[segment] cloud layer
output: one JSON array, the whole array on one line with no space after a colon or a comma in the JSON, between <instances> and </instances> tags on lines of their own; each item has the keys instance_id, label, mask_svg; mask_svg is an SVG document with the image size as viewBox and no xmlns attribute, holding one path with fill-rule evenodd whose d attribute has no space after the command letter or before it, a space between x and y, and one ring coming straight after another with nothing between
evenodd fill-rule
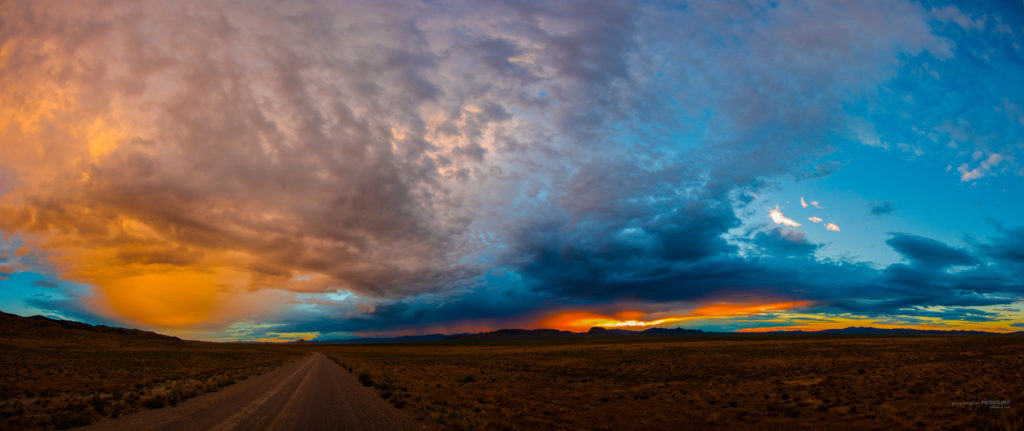
<instances>
[{"instance_id":1,"label":"cloud layer","mask_svg":"<svg viewBox=\"0 0 1024 431\"><path fill-rule=\"evenodd\" d=\"M834 168L819 158L846 144L829 131L847 129L851 116L839 108L874 99L878 86L898 77L907 61L950 59L956 44L936 32L935 21L978 27L955 9L930 10L913 2L692 2L676 5L589 2L197 2L166 4L119 1L5 2L0 27L0 231L23 239L63 278L95 287L94 313L157 326L222 328L237 321L282 318L293 322L286 332L385 329L396 322L424 323L534 315L541 306L595 305L633 299L651 304L696 300L717 292L742 290L811 300L851 309L878 302L906 305L964 302L919 297L920 278L954 265L978 266L981 258L922 237L898 233L887 243L911 263L882 271L815 261L816 245L794 230L766 229L741 240L728 239L741 222L738 211L774 177L805 178L826 175ZM1010 285L1000 271L979 267L962 275L942 275L936 283L967 293L985 279L991 292ZM1011 164L993 152L962 175L975 179ZM290 308L307 300L326 306L325 314L305 315ZM1014 260L999 240L983 248L1001 262ZM850 278L829 294L816 283L833 275ZM855 292L880 276L894 292ZM774 266L774 259L799 260L798 270ZM353 293L352 298L334 301L322 294ZM778 224L801 226L779 214Z\"/></svg>"}]
</instances>

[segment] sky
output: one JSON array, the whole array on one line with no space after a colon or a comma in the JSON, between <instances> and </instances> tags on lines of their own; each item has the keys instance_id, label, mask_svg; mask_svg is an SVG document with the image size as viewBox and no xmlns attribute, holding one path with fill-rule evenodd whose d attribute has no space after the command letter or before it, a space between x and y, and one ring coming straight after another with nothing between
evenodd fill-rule
<instances>
[{"instance_id":1,"label":"sky","mask_svg":"<svg viewBox=\"0 0 1024 431\"><path fill-rule=\"evenodd\" d=\"M0 311L140 328L204 340L292 340L473 332L507 328L560 329L682 327L719 331L815 330L856 326L1024 331L1024 4L1020 1L487 1L189 1L177 2L12 0L0 2Z\"/></svg>"}]
</instances>

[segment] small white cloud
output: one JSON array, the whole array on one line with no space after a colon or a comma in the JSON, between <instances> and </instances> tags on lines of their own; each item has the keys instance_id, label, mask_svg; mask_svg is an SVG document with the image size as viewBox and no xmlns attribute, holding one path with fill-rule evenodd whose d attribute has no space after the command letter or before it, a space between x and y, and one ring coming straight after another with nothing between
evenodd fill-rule
<instances>
[{"instance_id":1,"label":"small white cloud","mask_svg":"<svg viewBox=\"0 0 1024 431\"><path fill-rule=\"evenodd\" d=\"M784 216L776 204L776 208L769 211L769 216L774 223L792 227L798 227L802 225Z\"/></svg>"},{"instance_id":2,"label":"small white cloud","mask_svg":"<svg viewBox=\"0 0 1024 431\"><path fill-rule=\"evenodd\" d=\"M819 203L818 201L812 201L811 200L810 205L816 208L820 209L822 208Z\"/></svg>"},{"instance_id":3,"label":"small white cloud","mask_svg":"<svg viewBox=\"0 0 1024 431\"><path fill-rule=\"evenodd\" d=\"M997 153L991 153L988 157L981 161L979 165L973 169L966 163L961 164L957 169L961 176L960 178L962 182L972 181L985 176L996 166L1003 160L1003 156ZM976 151L972 157L976 160L980 159L981 155Z\"/></svg>"},{"instance_id":4,"label":"small white cloud","mask_svg":"<svg viewBox=\"0 0 1024 431\"><path fill-rule=\"evenodd\" d=\"M825 225L825 226L827 230L832 231L838 232L841 230L840 229L837 225L832 223L829 223Z\"/></svg>"},{"instance_id":5,"label":"small white cloud","mask_svg":"<svg viewBox=\"0 0 1024 431\"><path fill-rule=\"evenodd\" d=\"M965 163L964 163L958 167L958 172L962 173L960 178L962 182L972 181L981 177L984 175L978 168L972 169Z\"/></svg>"},{"instance_id":6,"label":"small white cloud","mask_svg":"<svg viewBox=\"0 0 1024 431\"><path fill-rule=\"evenodd\" d=\"M808 205L805 201L803 197L801 195L800 202L803 208L807 208L808 206Z\"/></svg>"},{"instance_id":7,"label":"small white cloud","mask_svg":"<svg viewBox=\"0 0 1024 431\"><path fill-rule=\"evenodd\" d=\"M824 220L818 217L809 217L809 220L815 223L819 223L823 221Z\"/></svg>"}]
</instances>

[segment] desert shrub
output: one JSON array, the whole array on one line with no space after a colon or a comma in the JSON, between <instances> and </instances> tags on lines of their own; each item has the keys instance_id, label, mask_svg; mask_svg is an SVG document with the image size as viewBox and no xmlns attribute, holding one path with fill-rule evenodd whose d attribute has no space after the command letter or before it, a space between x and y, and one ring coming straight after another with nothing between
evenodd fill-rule
<instances>
[{"instance_id":1,"label":"desert shrub","mask_svg":"<svg viewBox=\"0 0 1024 431\"><path fill-rule=\"evenodd\" d=\"M162 395L156 395L142 402L143 407L150 409L155 409L164 407L168 404L168 400L166 396Z\"/></svg>"},{"instance_id":2,"label":"desert shrub","mask_svg":"<svg viewBox=\"0 0 1024 431\"><path fill-rule=\"evenodd\" d=\"M94 395L88 399L88 403L95 411L99 412L103 412L105 408L106 408L108 404L108 400L103 398L98 395Z\"/></svg>"},{"instance_id":3,"label":"desert shrub","mask_svg":"<svg viewBox=\"0 0 1024 431\"><path fill-rule=\"evenodd\" d=\"M359 374L358 379L361 384L365 386L372 386L374 385L374 381L371 375L365 372L363 372Z\"/></svg>"},{"instance_id":4,"label":"desert shrub","mask_svg":"<svg viewBox=\"0 0 1024 431\"><path fill-rule=\"evenodd\" d=\"M50 420L53 425L56 429L65 429L87 425L93 422L95 418L91 413L85 410L76 410L74 411L67 411L57 412L52 414Z\"/></svg>"},{"instance_id":5,"label":"desert shrub","mask_svg":"<svg viewBox=\"0 0 1024 431\"><path fill-rule=\"evenodd\" d=\"M114 401L116 402L111 403L109 413L111 417L116 418L122 416L126 411L126 406L123 402L119 401Z\"/></svg>"}]
</instances>

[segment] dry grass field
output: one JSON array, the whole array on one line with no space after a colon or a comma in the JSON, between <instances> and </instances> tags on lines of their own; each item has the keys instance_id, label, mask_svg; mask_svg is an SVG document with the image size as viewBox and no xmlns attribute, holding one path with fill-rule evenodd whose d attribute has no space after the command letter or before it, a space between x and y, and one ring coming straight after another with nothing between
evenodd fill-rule
<instances>
[{"instance_id":1,"label":"dry grass field","mask_svg":"<svg viewBox=\"0 0 1024 431\"><path fill-rule=\"evenodd\" d=\"M202 343L185 341L159 336L54 327L52 321L23 332L18 328L4 328L0 340L0 429L61 429L89 424L102 418L115 417L146 409L163 407L206 392L214 391L255 374L271 370L305 354L282 346Z\"/></svg>"},{"instance_id":2,"label":"dry grass field","mask_svg":"<svg viewBox=\"0 0 1024 431\"><path fill-rule=\"evenodd\" d=\"M582 340L535 340L317 346L386 398L429 425L443 429L863 429L1024 429L1024 337L998 336L929 338L915 337L737 335L678 338L606 338Z\"/></svg>"},{"instance_id":3,"label":"dry grass field","mask_svg":"<svg viewBox=\"0 0 1024 431\"><path fill-rule=\"evenodd\" d=\"M315 351L325 353L383 398L432 429L814 429L1024 429L1024 336L955 336L943 337L788 334L734 334L667 336L584 336L565 338L469 339L414 343L346 344L231 344L192 342L145 332L0 314L0 429L63 429L147 409L164 407L278 367Z\"/></svg>"}]
</instances>

